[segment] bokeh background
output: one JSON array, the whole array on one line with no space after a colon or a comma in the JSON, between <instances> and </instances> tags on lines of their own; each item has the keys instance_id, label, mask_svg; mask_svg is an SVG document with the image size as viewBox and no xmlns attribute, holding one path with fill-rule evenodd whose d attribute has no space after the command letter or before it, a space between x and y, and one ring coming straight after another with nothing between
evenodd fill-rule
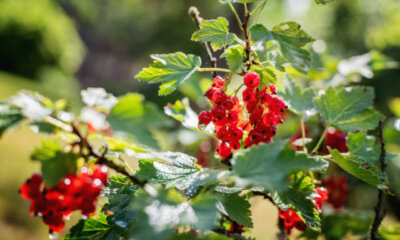
<instances>
[{"instance_id":1,"label":"bokeh background","mask_svg":"<svg viewBox=\"0 0 400 240\"><path fill-rule=\"evenodd\" d=\"M202 95L192 82L205 80L209 75L198 76L167 97L158 97L155 93L156 86L140 83L132 77L150 62L149 55L153 53L166 53L178 51L197 54L207 59L200 44L189 41L195 26L186 12L191 5L197 6L203 18L215 18L222 15L229 18L231 31L239 33L235 20L228 7L215 0L120 0L116 1L102 0L0 0L0 102L23 89L35 90L53 99L66 98L75 112L81 106L79 90L88 87L102 87L118 96L129 91L143 93L147 100L156 103L161 109L167 103L188 95L195 110L199 110L202 105L198 98ZM328 6L316 5L313 0L269 0L264 10L255 20L270 27L284 21L295 20L313 37L320 40L312 48L321 56L315 65L324 66L334 72L340 60L376 50L382 53L373 52L378 60L373 67L373 76L362 76L357 79L362 84L374 86L376 90L376 108L387 116L385 134L388 150L395 154L400 152L400 121L396 129L395 120L400 117L400 69L396 67L396 62L400 62L400 0L337 0ZM39 169L39 164L29 161L29 155L33 148L43 137L32 132L25 125L5 133L0 140L0 240L32 240L49 238L46 229L40 219L28 217L28 203L17 194L17 189L27 176ZM251 235L263 239L271 239L278 232L275 225L277 212L268 202L257 198L252 201L255 223L255 227ZM373 188L352 179L352 191L346 205L356 209L372 209L375 203L376 195ZM390 163L390 175L392 182L392 191L400 195L400 159L398 154ZM384 224L394 223L400 219L400 199L392 195L387 202L389 216ZM194 141L192 145L178 147L195 156L202 141ZM298 130L293 124L282 131L289 136ZM326 80L332 75L320 73L313 78ZM395 64L379 64L382 59ZM175 147L173 143L165 143L163 147Z\"/></svg>"}]
</instances>

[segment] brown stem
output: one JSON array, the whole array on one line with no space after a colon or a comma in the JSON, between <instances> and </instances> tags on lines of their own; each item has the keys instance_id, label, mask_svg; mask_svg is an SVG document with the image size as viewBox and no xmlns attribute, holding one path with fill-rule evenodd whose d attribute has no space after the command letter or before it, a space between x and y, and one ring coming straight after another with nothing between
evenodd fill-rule
<instances>
[{"instance_id":1,"label":"brown stem","mask_svg":"<svg viewBox=\"0 0 400 240\"><path fill-rule=\"evenodd\" d=\"M111 160L107 159L105 155L107 151L107 147L105 150L102 154L98 154L90 144L87 139L81 133L77 127L73 124L71 124L72 126L72 132L78 136L79 140L80 152L82 156L87 160L87 156L91 156L96 158L98 164L103 164L116 171L117 172L126 176L133 182L139 185L139 186L143 186L147 183L146 182L139 179L135 176L131 174L122 166L117 164ZM88 155L84 155L82 150L86 147L88 151Z\"/></svg>"},{"instance_id":2,"label":"brown stem","mask_svg":"<svg viewBox=\"0 0 400 240\"><path fill-rule=\"evenodd\" d=\"M381 239L378 232L379 227L381 224L385 216L384 203L386 193L382 190L379 190L378 197L378 201L376 206L375 207L375 217L371 228L370 237L372 240ZM387 165L386 166L385 159L386 155L384 139L383 138L383 123L381 119L379 122L379 131L378 135L380 143L381 151L379 159L381 167L381 172L384 173Z\"/></svg>"},{"instance_id":3,"label":"brown stem","mask_svg":"<svg viewBox=\"0 0 400 240\"><path fill-rule=\"evenodd\" d=\"M251 48L251 41L248 30L248 26L250 17L250 13L247 9L247 6L245 2L245 13L244 20L242 26L244 34L245 40L245 53L246 55L244 61L247 67L247 70L249 70L251 66L250 58Z\"/></svg>"},{"instance_id":4,"label":"brown stem","mask_svg":"<svg viewBox=\"0 0 400 240\"><path fill-rule=\"evenodd\" d=\"M188 13L196 25L197 29L200 29L200 24L201 24L203 20L204 19L200 17L200 13L198 9L195 7L193 6L189 8ZM204 41L201 41L201 43L205 49L209 58L210 62L212 67L217 68L217 59L213 56L213 52L208 42ZM217 76L217 72L215 71L214 70L212 74L214 78L215 77Z\"/></svg>"},{"instance_id":5,"label":"brown stem","mask_svg":"<svg viewBox=\"0 0 400 240\"><path fill-rule=\"evenodd\" d=\"M265 199L268 199L271 203L275 205L275 203L272 198L272 197L265 193L261 191L252 191L252 194L255 196L261 196Z\"/></svg>"},{"instance_id":6,"label":"brown stem","mask_svg":"<svg viewBox=\"0 0 400 240\"><path fill-rule=\"evenodd\" d=\"M284 220L278 217L278 227L280 231L278 232L276 236L278 240L283 240L287 239L286 235L286 231L284 225Z\"/></svg>"}]
</instances>

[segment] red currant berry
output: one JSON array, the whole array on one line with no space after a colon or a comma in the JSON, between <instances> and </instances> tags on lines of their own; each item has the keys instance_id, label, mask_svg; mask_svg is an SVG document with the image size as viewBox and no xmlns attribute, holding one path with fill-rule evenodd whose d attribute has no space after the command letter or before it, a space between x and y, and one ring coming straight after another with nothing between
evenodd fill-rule
<instances>
[{"instance_id":1,"label":"red currant berry","mask_svg":"<svg viewBox=\"0 0 400 240\"><path fill-rule=\"evenodd\" d=\"M227 142L222 142L218 148L217 147L217 152L220 157L222 158L226 158L230 156L231 154L231 149Z\"/></svg>"},{"instance_id":2,"label":"red currant berry","mask_svg":"<svg viewBox=\"0 0 400 240\"><path fill-rule=\"evenodd\" d=\"M276 94L276 89L275 85L271 83L269 86L269 91L270 89L271 94Z\"/></svg>"},{"instance_id":3,"label":"red currant berry","mask_svg":"<svg viewBox=\"0 0 400 240\"><path fill-rule=\"evenodd\" d=\"M255 89L251 88L247 88L243 91L242 96L243 96L243 100L246 104L247 103L251 101L256 101L256 97L257 93Z\"/></svg>"},{"instance_id":4,"label":"red currant berry","mask_svg":"<svg viewBox=\"0 0 400 240\"><path fill-rule=\"evenodd\" d=\"M212 87L218 88L218 89L223 87L224 85L224 80L220 77L218 76L214 78L213 81Z\"/></svg>"},{"instance_id":5,"label":"red currant berry","mask_svg":"<svg viewBox=\"0 0 400 240\"><path fill-rule=\"evenodd\" d=\"M211 87L205 92L205 94L206 98L210 100L211 102L212 100L212 98L215 91L216 91L215 88Z\"/></svg>"},{"instance_id":6,"label":"red currant berry","mask_svg":"<svg viewBox=\"0 0 400 240\"><path fill-rule=\"evenodd\" d=\"M211 122L212 118L212 114L210 112L206 111L203 111L199 114L198 118L199 120L199 124L202 124L207 125Z\"/></svg>"},{"instance_id":7,"label":"red currant berry","mask_svg":"<svg viewBox=\"0 0 400 240\"><path fill-rule=\"evenodd\" d=\"M214 92L212 98L212 102L218 105L223 104L225 101L227 96L226 96L225 92L221 91L222 90L218 90Z\"/></svg>"},{"instance_id":8,"label":"red currant berry","mask_svg":"<svg viewBox=\"0 0 400 240\"><path fill-rule=\"evenodd\" d=\"M259 85L260 81L260 80L259 76L255 73L253 72L249 72L251 73L247 73L244 77L244 84L249 88L255 88Z\"/></svg>"},{"instance_id":9,"label":"red currant berry","mask_svg":"<svg viewBox=\"0 0 400 240\"><path fill-rule=\"evenodd\" d=\"M234 140L241 140L243 136L243 132L240 128L234 127L230 127L229 130L231 137Z\"/></svg>"},{"instance_id":10,"label":"red currant berry","mask_svg":"<svg viewBox=\"0 0 400 240\"><path fill-rule=\"evenodd\" d=\"M216 133L217 138L224 141L228 141L230 139L228 130L227 129L223 127L224 128L220 128Z\"/></svg>"}]
</instances>

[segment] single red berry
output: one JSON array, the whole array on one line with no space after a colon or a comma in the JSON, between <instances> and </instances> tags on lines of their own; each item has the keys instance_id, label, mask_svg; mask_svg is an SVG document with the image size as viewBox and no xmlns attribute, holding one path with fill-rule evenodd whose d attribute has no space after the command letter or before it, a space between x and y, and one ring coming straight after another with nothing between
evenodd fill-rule
<instances>
[{"instance_id":1,"label":"single red berry","mask_svg":"<svg viewBox=\"0 0 400 240\"><path fill-rule=\"evenodd\" d=\"M225 101L227 97L224 91L218 90L214 92L212 98L212 102L218 105L223 104Z\"/></svg>"},{"instance_id":2,"label":"single red berry","mask_svg":"<svg viewBox=\"0 0 400 240\"><path fill-rule=\"evenodd\" d=\"M234 105L234 104L233 100L228 97L227 98L223 104L224 107L228 110L229 110L233 109Z\"/></svg>"},{"instance_id":3,"label":"single red berry","mask_svg":"<svg viewBox=\"0 0 400 240\"><path fill-rule=\"evenodd\" d=\"M229 134L230 132L231 139L236 140L241 140L243 136L243 132L240 128L234 127L230 127L229 130Z\"/></svg>"},{"instance_id":4,"label":"single red berry","mask_svg":"<svg viewBox=\"0 0 400 240\"><path fill-rule=\"evenodd\" d=\"M275 85L271 83L269 86L269 91L270 89L271 94L276 94L276 89Z\"/></svg>"},{"instance_id":5,"label":"single red berry","mask_svg":"<svg viewBox=\"0 0 400 240\"><path fill-rule=\"evenodd\" d=\"M246 108L249 113L253 112L256 108L258 104L259 103L255 100L247 102L246 107Z\"/></svg>"},{"instance_id":6,"label":"single red berry","mask_svg":"<svg viewBox=\"0 0 400 240\"><path fill-rule=\"evenodd\" d=\"M243 96L243 100L246 104L247 103L251 101L256 101L256 97L257 93L255 89L251 88L247 88L243 91L242 96Z\"/></svg>"},{"instance_id":7,"label":"single red berry","mask_svg":"<svg viewBox=\"0 0 400 240\"><path fill-rule=\"evenodd\" d=\"M198 117L199 121L199 124L203 124L207 125L211 122L212 118L212 114L210 112L206 111L202 111L199 115Z\"/></svg>"},{"instance_id":8,"label":"single red berry","mask_svg":"<svg viewBox=\"0 0 400 240\"><path fill-rule=\"evenodd\" d=\"M230 156L231 154L231 149L227 142L222 142L217 149L217 151L218 155L222 158L226 158Z\"/></svg>"},{"instance_id":9,"label":"single red berry","mask_svg":"<svg viewBox=\"0 0 400 240\"><path fill-rule=\"evenodd\" d=\"M211 87L205 92L205 94L206 98L210 100L211 102L212 98L212 97L214 93L216 90L215 88Z\"/></svg>"},{"instance_id":10,"label":"single red berry","mask_svg":"<svg viewBox=\"0 0 400 240\"><path fill-rule=\"evenodd\" d=\"M216 105L218 106L214 106L211 111L212 116L214 121L219 121L223 119L224 117L225 119L226 112L225 108L224 108L220 105Z\"/></svg>"},{"instance_id":11,"label":"single red berry","mask_svg":"<svg viewBox=\"0 0 400 240\"><path fill-rule=\"evenodd\" d=\"M232 140L230 141L229 142L229 146L230 146L232 150L239 150L241 147L240 141L238 140Z\"/></svg>"},{"instance_id":12,"label":"single red berry","mask_svg":"<svg viewBox=\"0 0 400 240\"><path fill-rule=\"evenodd\" d=\"M223 87L224 85L224 80L220 77L218 76L214 78L213 81L212 87L218 88L218 89Z\"/></svg>"},{"instance_id":13,"label":"single red berry","mask_svg":"<svg viewBox=\"0 0 400 240\"><path fill-rule=\"evenodd\" d=\"M221 140L226 141L230 140L230 135L228 131L225 127L221 128L216 132L216 134L217 138Z\"/></svg>"},{"instance_id":14,"label":"single red berry","mask_svg":"<svg viewBox=\"0 0 400 240\"><path fill-rule=\"evenodd\" d=\"M259 76L256 73L252 72L248 72L244 77L244 84L249 88L255 88L259 85L260 81L260 80Z\"/></svg>"}]
</instances>

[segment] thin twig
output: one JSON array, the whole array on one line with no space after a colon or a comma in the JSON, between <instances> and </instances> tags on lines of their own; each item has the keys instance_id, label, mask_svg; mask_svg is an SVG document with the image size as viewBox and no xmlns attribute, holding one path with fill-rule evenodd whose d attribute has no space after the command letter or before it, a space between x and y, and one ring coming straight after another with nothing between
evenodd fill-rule
<instances>
[{"instance_id":1,"label":"thin twig","mask_svg":"<svg viewBox=\"0 0 400 240\"><path fill-rule=\"evenodd\" d=\"M245 52L246 56L244 60L245 63L247 67L247 70L249 70L251 66L250 60L251 46L251 42L248 30L248 26L250 17L250 13L247 8L247 4L245 3L244 2L245 13L244 20L242 26L242 28L244 33L245 41Z\"/></svg>"},{"instance_id":2,"label":"thin twig","mask_svg":"<svg viewBox=\"0 0 400 240\"><path fill-rule=\"evenodd\" d=\"M139 185L139 186L143 186L147 183L146 182L139 179L135 176L129 173L125 168L125 167L121 166L106 158L105 155L107 148L106 149L102 154L98 154L90 144L87 139L83 136L77 127L73 124L71 124L72 128L72 132L77 135L80 140L79 144L80 146L81 152L84 147L86 147L89 153L87 154L97 159L97 163L99 164L103 164L116 171L119 173L124 175L131 179L131 181Z\"/></svg>"},{"instance_id":3,"label":"thin twig","mask_svg":"<svg viewBox=\"0 0 400 240\"><path fill-rule=\"evenodd\" d=\"M375 207L375 217L371 228L370 237L372 240L381 239L378 233L379 226L380 226L385 216L384 203L386 193L382 190L379 190L378 197L378 201L376 206ZM386 166L385 159L386 155L384 139L383 138L383 123L381 119L379 122L379 131L378 135L380 143L381 151L380 155L379 160L381 166L381 170L382 174L384 174L387 164Z\"/></svg>"},{"instance_id":4,"label":"thin twig","mask_svg":"<svg viewBox=\"0 0 400 240\"><path fill-rule=\"evenodd\" d=\"M321 136L318 142L314 148L311 152L310 154L311 156L315 155L318 151L322 143L325 138L325 136L329 128L329 126L327 126Z\"/></svg>"},{"instance_id":5,"label":"thin twig","mask_svg":"<svg viewBox=\"0 0 400 240\"><path fill-rule=\"evenodd\" d=\"M200 16L200 12L199 11L196 7L193 6L189 8L188 13L196 25L197 29L200 29L200 24L201 24L203 20ZM217 68L217 59L213 56L213 52L208 42L204 41L201 41L202 44L206 51L210 61L211 65L213 68ZM215 71L214 70L212 74L214 78L215 77L217 76L217 72Z\"/></svg>"},{"instance_id":6,"label":"thin twig","mask_svg":"<svg viewBox=\"0 0 400 240\"><path fill-rule=\"evenodd\" d=\"M275 203L272 197L265 193L261 191L252 191L252 194L255 196L261 196L265 199L268 199L271 203L275 205Z\"/></svg>"}]
</instances>

